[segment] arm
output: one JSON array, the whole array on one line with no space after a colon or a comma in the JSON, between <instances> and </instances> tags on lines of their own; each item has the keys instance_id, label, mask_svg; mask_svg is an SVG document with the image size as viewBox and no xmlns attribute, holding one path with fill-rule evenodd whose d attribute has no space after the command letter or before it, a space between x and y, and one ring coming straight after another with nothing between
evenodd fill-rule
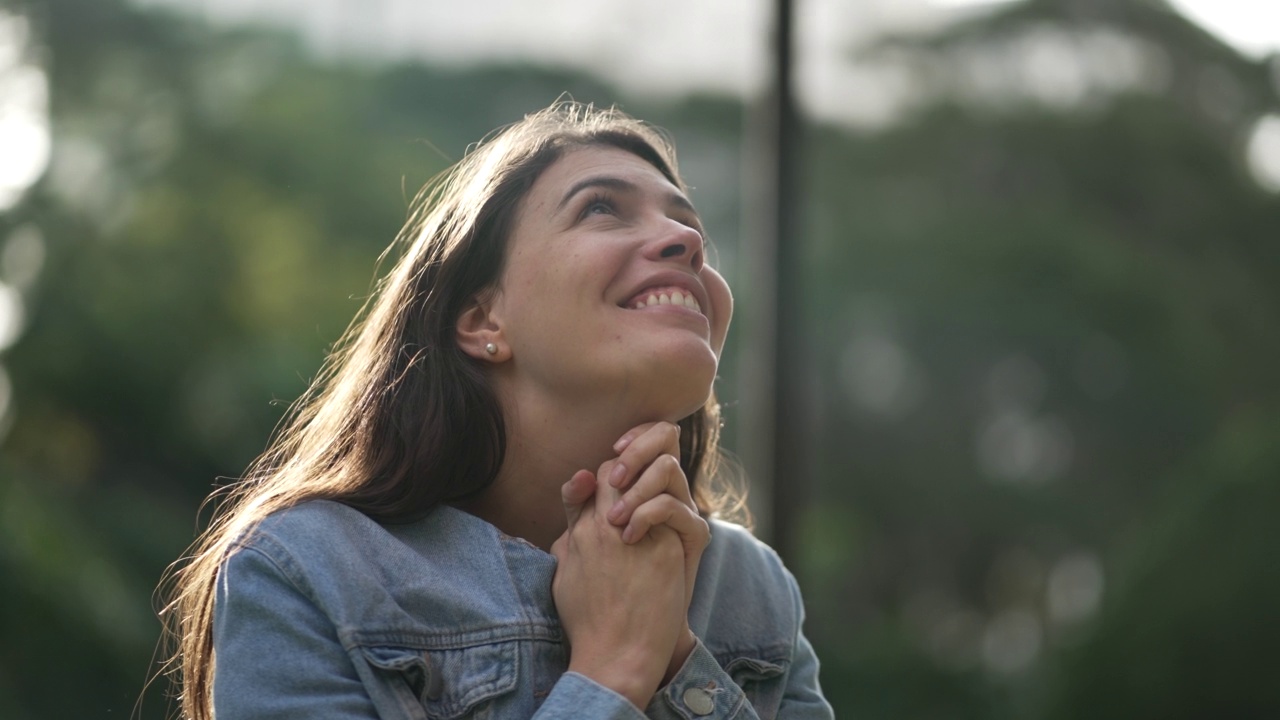
<instances>
[{"instance_id":1,"label":"arm","mask_svg":"<svg viewBox=\"0 0 1280 720\"><path fill-rule=\"evenodd\" d=\"M833 710L823 697L818 682L818 661L809 641L800 633L784 681L783 697L775 716L769 708L756 708L749 703L745 694L699 640L688 660L670 683L654 695L643 715L623 697L576 673L568 673L562 678L535 717L539 720L558 718L597 718L613 720L638 720L643 717L659 720L686 720L690 718L749 720L775 717L781 720L834 720Z\"/></svg>"}]
</instances>

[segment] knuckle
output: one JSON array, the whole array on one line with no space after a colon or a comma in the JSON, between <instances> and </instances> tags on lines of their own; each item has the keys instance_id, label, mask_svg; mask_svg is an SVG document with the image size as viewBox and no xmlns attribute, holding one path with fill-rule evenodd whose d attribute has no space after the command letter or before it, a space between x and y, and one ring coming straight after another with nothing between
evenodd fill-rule
<instances>
[{"instance_id":1,"label":"knuckle","mask_svg":"<svg viewBox=\"0 0 1280 720\"><path fill-rule=\"evenodd\" d=\"M649 464L651 465L638 474L634 486L643 489L644 497L651 497L659 493L666 484L666 479L655 464Z\"/></svg>"},{"instance_id":2,"label":"knuckle","mask_svg":"<svg viewBox=\"0 0 1280 720\"><path fill-rule=\"evenodd\" d=\"M683 474L681 469L679 461L674 455L667 453L660 456L655 462L659 462L662 463L662 467L665 471Z\"/></svg>"},{"instance_id":3,"label":"knuckle","mask_svg":"<svg viewBox=\"0 0 1280 720\"><path fill-rule=\"evenodd\" d=\"M669 496L665 495L660 495L647 502L642 508L645 517L650 518L670 517L670 507L667 502Z\"/></svg>"},{"instance_id":4,"label":"knuckle","mask_svg":"<svg viewBox=\"0 0 1280 720\"><path fill-rule=\"evenodd\" d=\"M700 543L701 549L706 549L710 542L711 536L709 525L706 521L699 518L699 522L697 525L696 535Z\"/></svg>"}]
</instances>

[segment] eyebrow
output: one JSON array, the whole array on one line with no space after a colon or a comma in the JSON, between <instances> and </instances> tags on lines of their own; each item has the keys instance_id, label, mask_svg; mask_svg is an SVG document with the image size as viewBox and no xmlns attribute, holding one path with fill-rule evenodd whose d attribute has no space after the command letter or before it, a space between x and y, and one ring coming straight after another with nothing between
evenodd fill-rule
<instances>
[{"instance_id":1,"label":"eyebrow","mask_svg":"<svg viewBox=\"0 0 1280 720\"><path fill-rule=\"evenodd\" d=\"M570 187L557 206L556 212L561 211L577 194L586 189L594 187L600 187L622 192L639 192L639 186L628 180L614 176L595 176L581 180ZM698 217L697 210L683 194L672 192L667 195L667 202Z\"/></svg>"}]
</instances>

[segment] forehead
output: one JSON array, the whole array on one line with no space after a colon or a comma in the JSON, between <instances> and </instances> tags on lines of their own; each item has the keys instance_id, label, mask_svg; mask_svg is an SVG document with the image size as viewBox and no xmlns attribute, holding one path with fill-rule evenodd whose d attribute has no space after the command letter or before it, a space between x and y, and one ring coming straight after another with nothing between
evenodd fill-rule
<instances>
[{"instance_id":1,"label":"forehead","mask_svg":"<svg viewBox=\"0 0 1280 720\"><path fill-rule=\"evenodd\" d=\"M671 183L661 171L644 159L628 151L613 147L590 146L571 149L545 170L530 189L527 205L532 208L548 204L552 211L575 189L593 181L613 179L624 181L647 193L684 198L684 193Z\"/></svg>"}]
</instances>

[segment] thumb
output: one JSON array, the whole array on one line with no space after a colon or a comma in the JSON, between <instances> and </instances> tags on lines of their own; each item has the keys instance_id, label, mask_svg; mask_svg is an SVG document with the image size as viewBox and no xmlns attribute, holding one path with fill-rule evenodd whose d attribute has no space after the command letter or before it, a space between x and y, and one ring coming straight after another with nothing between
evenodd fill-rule
<instances>
[{"instance_id":1,"label":"thumb","mask_svg":"<svg viewBox=\"0 0 1280 720\"><path fill-rule=\"evenodd\" d=\"M572 527L577 521L582 512L585 503L592 497L596 489L596 483L595 476L587 470L579 470L561 488L562 501L564 505L568 526Z\"/></svg>"}]
</instances>

